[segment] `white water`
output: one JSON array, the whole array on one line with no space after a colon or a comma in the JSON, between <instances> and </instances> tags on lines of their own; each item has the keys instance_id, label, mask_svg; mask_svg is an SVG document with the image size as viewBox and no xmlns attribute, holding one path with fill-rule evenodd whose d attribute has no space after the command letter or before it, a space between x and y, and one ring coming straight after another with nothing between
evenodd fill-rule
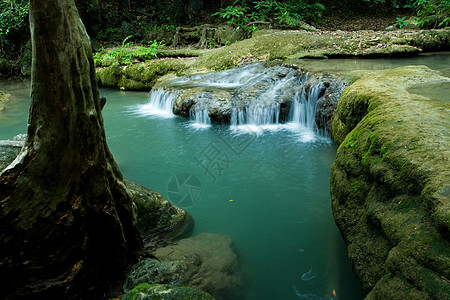
<instances>
[{"instance_id":1,"label":"white water","mask_svg":"<svg viewBox=\"0 0 450 300\"><path fill-rule=\"evenodd\" d=\"M208 107L199 107L195 106L195 107L190 109L189 113L190 115L190 119L193 123L192 122L192 127L199 129L208 128L211 126L211 120L209 116L209 112L207 108Z\"/></svg>"},{"instance_id":2,"label":"white water","mask_svg":"<svg viewBox=\"0 0 450 300\"><path fill-rule=\"evenodd\" d=\"M152 90L150 94L150 99L148 103L135 106L132 110L136 113L143 116L152 116L162 118L171 118L175 117L172 111L173 105L177 95L176 93L168 91L161 89Z\"/></svg>"},{"instance_id":3,"label":"white water","mask_svg":"<svg viewBox=\"0 0 450 300\"><path fill-rule=\"evenodd\" d=\"M323 84L319 82L311 85L307 92L305 86L308 76L300 76L292 69L281 67L275 70L266 68L260 64L251 64L245 66L221 72L192 76L175 82L174 87L181 84L182 88L199 86L228 89L233 89L236 99L231 98L230 129L237 134L255 134L259 135L265 132L284 131L292 132L297 135L299 140L303 142L312 142L324 137L316 125L315 119L317 104L320 92L323 88ZM141 115L148 115L166 118L174 117L172 111L173 103L178 95L176 91L168 91L159 89L151 92L149 104L139 106L134 110ZM203 129L211 127L211 120L209 116L210 104L199 101L191 107L189 112L192 128Z\"/></svg>"}]
</instances>

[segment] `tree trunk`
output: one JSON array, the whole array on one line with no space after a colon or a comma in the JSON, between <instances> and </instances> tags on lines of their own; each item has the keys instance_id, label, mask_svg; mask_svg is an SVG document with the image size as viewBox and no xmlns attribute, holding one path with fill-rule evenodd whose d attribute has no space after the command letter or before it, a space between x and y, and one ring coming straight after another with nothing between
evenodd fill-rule
<instances>
[{"instance_id":1,"label":"tree trunk","mask_svg":"<svg viewBox=\"0 0 450 300\"><path fill-rule=\"evenodd\" d=\"M0 287L0 299L42 298L55 299L100 299L121 280L128 266L136 261L142 246L136 223L131 199L120 172L107 146L102 117L90 42L73 0L30 0L30 18L33 51L31 101L26 142L19 156L0 176L0 277L3 281Z\"/></svg>"}]
</instances>

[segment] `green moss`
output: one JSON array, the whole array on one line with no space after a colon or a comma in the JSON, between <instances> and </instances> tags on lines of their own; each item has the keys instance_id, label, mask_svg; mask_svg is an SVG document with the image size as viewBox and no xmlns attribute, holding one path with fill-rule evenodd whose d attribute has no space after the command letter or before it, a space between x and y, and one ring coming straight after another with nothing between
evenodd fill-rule
<instances>
[{"instance_id":1,"label":"green moss","mask_svg":"<svg viewBox=\"0 0 450 300\"><path fill-rule=\"evenodd\" d=\"M447 102L436 102L407 92L408 87L417 83L447 80L425 67L406 67L390 70L359 72L357 80L349 86L341 97L333 124L333 135L340 145L330 178L333 213L335 220L349 245L349 255L354 263L354 267L366 288L372 289L367 299L441 299L450 293L450 244L444 237L450 235L450 187L448 183L449 174L448 166L442 163L450 158L447 138L441 134L447 130L447 122L439 122L450 108ZM385 245L387 253L385 258L376 254L367 246L376 244ZM387 276L383 269L391 272ZM393 288L402 290L398 294Z\"/></svg>"},{"instance_id":2,"label":"green moss","mask_svg":"<svg viewBox=\"0 0 450 300\"><path fill-rule=\"evenodd\" d=\"M190 287L181 287L173 286L162 284L150 284L144 283L139 285L129 292L122 296L122 300L215 300L212 296L207 293L194 289Z\"/></svg>"},{"instance_id":3,"label":"green moss","mask_svg":"<svg viewBox=\"0 0 450 300\"><path fill-rule=\"evenodd\" d=\"M97 71L97 75L99 78L101 85L105 86L106 87L116 87L121 77L121 71L119 66L117 65L111 65L111 66L103 68L98 68Z\"/></svg>"}]
</instances>

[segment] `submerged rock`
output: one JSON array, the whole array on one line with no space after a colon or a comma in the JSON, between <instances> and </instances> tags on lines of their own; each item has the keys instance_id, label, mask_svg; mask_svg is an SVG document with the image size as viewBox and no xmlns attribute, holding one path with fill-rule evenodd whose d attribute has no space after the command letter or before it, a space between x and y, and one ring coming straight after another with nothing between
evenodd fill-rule
<instances>
[{"instance_id":1,"label":"submerged rock","mask_svg":"<svg viewBox=\"0 0 450 300\"><path fill-rule=\"evenodd\" d=\"M11 95L5 92L1 91L0 92L0 112L4 110L5 108L5 103L8 102Z\"/></svg>"},{"instance_id":2,"label":"submerged rock","mask_svg":"<svg viewBox=\"0 0 450 300\"><path fill-rule=\"evenodd\" d=\"M198 300L214 300L214 297L213 297L207 293L188 287L176 287L168 285L160 284L149 284L143 283L138 286L124 295L122 296L122 300L153 300L157 299L164 300L177 300L181 299Z\"/></svg>"},{"instance_id":3,"label":"submerged rock","mask_svg":"<svg viewBox=\"0 0 450 300\"><path fill-rule=\"evenodd\" d=\"M235 299L239 292L242 284L239 263L232 240L228 236L221 234L201 233L193 237L181 240L175 245L168 246L164 248L157 249L154 254L159 259L165 261L179 261L187 265L179 285L187 285L207 292L219 299Z\"/></svg>"},{"instance_id":4,"label":"submerged rock","mask_svg":"<svg viewBox=\"0 0 450 300\"><path fill-rule=\"evenodd\" d=\"M450 104L445 101L434 101L422 96L409 93L407 89L414 84L450 81L424 66L386 70L359 72L360 78L347 88L340 99L333 125L333 136L340 145L331 172L331 189L333 216L348 246L349 258L357 275L368 292L367 299L447 299L450 294L450 150L449 121Z\"/></svg>"},{"instance_id":5,"label":"submerged rock","mask_svg":"<svg viewBox=\"0 0 450 300\"><path fill-rule=\"evenodd\" d=\"M134 266L128 277L124 288L128 289L132 287L145 282L150 283L165 283L176 284L182 286L186 285L209 293L219 299L235 299L239 294L241 286L241 275L238 260L232 240L228 236L221 234L202 233L192 237L180 240L176 244L157 249L154 254L157 260L153 259L146 259Z\"/></svg>"},{"instance_id":6,"label":"submerged rock","mask_svg":"<svg viewBox=\"0 0 450 300\"><path fill-rule=\"evenodd\" d=\"M139 285L143 283L156 284L154 283L176 285L181 281L186 265L181 261L162 261L151 258L145 258L138 263L134 265L128 275L123 287L124 291L127 292Z\"/></svg>"}]
</instances>

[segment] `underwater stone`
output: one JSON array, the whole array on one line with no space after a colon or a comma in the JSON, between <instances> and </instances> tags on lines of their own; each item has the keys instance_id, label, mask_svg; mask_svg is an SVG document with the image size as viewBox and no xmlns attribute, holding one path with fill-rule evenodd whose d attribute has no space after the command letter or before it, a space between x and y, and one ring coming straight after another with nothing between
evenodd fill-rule
<instances>
[{"instance_id":1,"label":"underwater stone","mask_svg":"<svg viewBox=\"0 0 450 300\"><path fill-rule=\"evenodd\" d=\"M145 283L138 286L134 289L122 296L122 300L153 300L157 299L164 300L177 300L181 299L198 300L212 300L216 299L207 293L188 287L176 287L168 285L158 284L147 284Z\"/></svg>"},{"instance_id":2,"label":"underwater stone","mask_svg":"<svg viewBox=\"0 0 450 300\"><path fill-rule=\"evenodd\" d=\"M231 238L223 234L201 233L193 237L180 240L177 244L158 249L154 253L157 259L167 262L167 261L178 262L186 266L179 285L187 285L209 293L218 299L235 299L239 296L242 283L241 274L237 256L235 252L235 248Z\"/></svg>"}]
</instances>

